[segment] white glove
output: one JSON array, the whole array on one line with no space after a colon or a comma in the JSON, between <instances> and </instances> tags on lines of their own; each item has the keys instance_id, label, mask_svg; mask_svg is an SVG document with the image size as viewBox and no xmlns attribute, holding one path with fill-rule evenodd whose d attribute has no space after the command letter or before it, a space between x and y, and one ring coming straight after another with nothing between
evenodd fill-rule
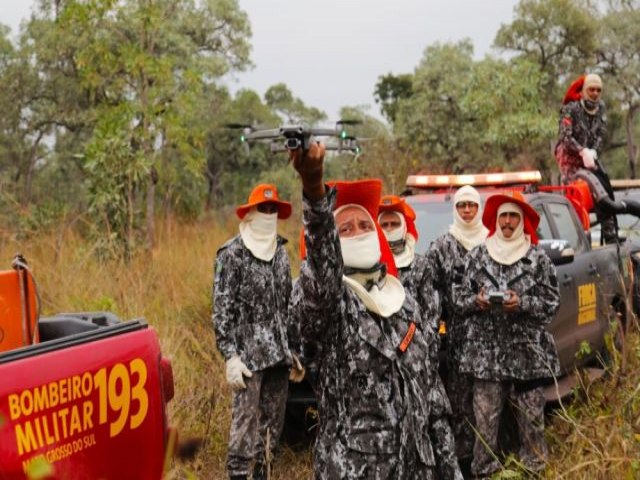
<instances>
[{"instance_id":1,"label":"white glove","mask_svg":"<svg viewBox=\"0 0 640 480\"><path fill-rule=\"evenodd\" d=\"M598 154L596 150L594 149L589 149L593 156L594 160L597 160L598 158Z\"/></svg>"},{"instance_id":2,"label":"white glove","mask_svg":"<svg viewBox=\"0 0 640 480\"><path fill-rule=\"evenodd\" d=\"M244 382L243 376L250 378L252 377L252 373L241 360L239 356L235 355L226 362L226 380L233 390L237 390L246 389L246 385Z\"/></svg>"},{"instance_id":3,"label":"white glove","mask_svg":"<svg viewBox=\"0 0 640 480\"><path fill-rule=\"evenodd\" d=\"M304 378L306 371L302 365L297 355L292 353L292 366L289 377L289 380L295 383L300 383Z\"/></svg>"},{"instance_id":4,"label":"white glove","mask_svg":"<svg viewBox=\"0 0 640 480\"><path fill-rule=\"evenodd\" d=\"M579 153L582 158L585 168L592 170L596 168L594 155L595 151L587 148L583 148Z\"/></svg>"}]
</instances>

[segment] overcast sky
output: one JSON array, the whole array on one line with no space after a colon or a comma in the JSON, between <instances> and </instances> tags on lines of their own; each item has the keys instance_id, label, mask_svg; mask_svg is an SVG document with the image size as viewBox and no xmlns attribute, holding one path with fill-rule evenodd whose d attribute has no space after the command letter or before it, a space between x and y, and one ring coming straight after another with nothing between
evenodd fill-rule
<instances>
[{"instance_id":1,"label":"overcast sky","mask_svg":"<svg viewBox=\"0 0 640 480\"><path fill-rule=\"evenodd\" d=\"M241 8L248 13L253 32L251 58L256 67L249 72L236 75L227 82L232 91L242 88L250 88L262 95L272 85L283 81L295 95L307 104L325 111L332 121L337 119L340 106L368 105L370 114L381 117L373 96L374 87L379 76L390 72L396 74L412 72L419 63L425 48L433 43L455 41L468 37L473 41L477 59L491 52L491 44L500 25L511 22L516 0L239 0ZM0 22L9 25L15 33L21 20L29 16L34 0L0 0Z\"/></svg>"}]
</instances>

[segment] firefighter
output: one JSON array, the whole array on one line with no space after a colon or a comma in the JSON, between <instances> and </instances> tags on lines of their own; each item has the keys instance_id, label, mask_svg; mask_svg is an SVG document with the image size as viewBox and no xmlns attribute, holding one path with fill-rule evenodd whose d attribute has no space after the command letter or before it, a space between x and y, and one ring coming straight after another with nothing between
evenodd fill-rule
<instances>
[{"instance_id":1,"label":"firefighter","mask_svg":"<svg viewBox=\"0 0 640 480\"><path fill-rule=\"evenodd\" d=\"M485 243L475 248L466 256L464 277L456 301L460 314L466 316L466 326L460 352L460 370L473 376L473 406L477 436L473 450L472 475L487 477L502 468L495 455L498 445L498 433L501 414L507 399L513 404L520 442L519 460L532 472L539 472L544 468L547 451L544 435L544 405L543 384L559 373L559 362L553 337L545 330L559 306L560 296L555 268L544 251L537 246L536 229L540 218L519 192L490 196L487 200L483 215L483 223L490 230Z\"/></svg>"},{"instance_id":2,"label":"firefighter","mask_svg":"<svg viewBox=\"0 0 640 480\"><path fill-rule=\"evenodd\" d=\"M314 452L314 470L316 479L462 479L455 457L451 456L437 468L431 440L434 433L448 432L450 449L453 454L453 439L447 418L450 408L436 371L437 341L432 328L422 328L437 313L430 310L423 312L398 281L391 251L376 221L382 185L379 180L339 182L327 187L323 182L324 146L314 143L304 152L300 149L290 152L295 169L300 173L303 189L303 215L306 255L292 301L292 313L300 323L303 342L315 344L319 367L317 385L320 421Z\"/></svg>"},{"instance_id":3,"label":"firefighter","mask_svg":"<svg viewBox=\"0 0 640 480\"><path fill-rule=\"evenodd\" d=\"M601 98L603 85L601 78L595 73L580 77L571 84L564 98L559 121L559 137L555 147L555 154L564 182L569 183L581 178L589 185L594 201L596 213L601 224L602 237L606 243L617 242L617 223L615 215L621 213L628 213L640 218L640 203L630 200L616 201L609 177L600 159L605 139L607 122L605 105Z\"/></svg>"},{"instance_id":4,"label":"firefighter","mask_svg":"<svg viewBox=\"0 0 640 480\"><path fill-rule=\"evenodd\" d=\"M289 261L284 246L287 240L277 235L277 220L289 218L292 205L279 199L275 185L261 184L252 191L247 203L238 207L236 213L240 220L238 235L227 242L217 251L213 297L214 308L213 317L217 347L226 361L226 379L232 390L232 415L227 462L228 475L234 480L247 479L254 461L253 479L266 478L269 465L266 461L274 451L283 427L289 377L301 381L302 367L289 350L287 331L288 323L288 307L292 285ZM269 452L264 451L267 439L271 448ZM290 369L293 363L297 368Z\"/></svg>"},{"instance_id":5,"label":"firefighter","mask_svg":"<svg viewBox=\"0 0 640 480\"><path fill-rule=\"evenodd\" d=\"M394 195L387 195L382 197L379 209L378 221L390 246L398 272L398 277L408 295L411 295L425 311L426 302L438 302L437 292L433 288L430 269L425 256L415 253L415 246L418 239L418 234L415 224L416 215L412 207L401 197ZM433 326L436 330L438 325Z\"/></svg>"},{"instance_id":6,"label":"firefighter","mask_svg":"<svg viewBox=\"0 0 640 480\"><path fill-rule=\"evenodd\" d=\"M441 318L445 323L447 332L446 339L446 387L452 409L452 427L456 442L456 452L463 472L468 471L473 453L474 436L471 426L473 419L472 393L473 379L468 375L460 372L459 365L460 344L464 333L464 318L459 315L455 307L454 298L461 284L464 271L464 264L467 253L485 240L488 230L482 223L481 201L479 193L472 186L466 185L457 190L453 198L453 221L448 232L437 238L431 245L427 253L428 262L432 270L432 281L439 294L441 302Z\"/></svg>"},{"instance_id":7,"label":"firefighter","mask_svg":"<svg viewBox=\"0 0 640 480\"><path fill-rule=\"evenodd\" d=\"M415 247L418 240L418 233L415 222L416 214L406 200L396 195L385 195L380 202L378 221L389 244L398 272L398 277L407 294L412 296L418 303L422 311L437 310L441 298L436 290L433 275L433 270L426 256L415 253ZM430 431L437 467L450 465L456 456L456 448L452 430L450 430L451 416L449 422L441 424L440 430ZM433 315L434 324L430 326L437 332L439 326L438 315ZM446 392L432 389L431 394L446 396ZM447 470L438 472L438 478L447 478Z\"/></svg>"}]
</instances>

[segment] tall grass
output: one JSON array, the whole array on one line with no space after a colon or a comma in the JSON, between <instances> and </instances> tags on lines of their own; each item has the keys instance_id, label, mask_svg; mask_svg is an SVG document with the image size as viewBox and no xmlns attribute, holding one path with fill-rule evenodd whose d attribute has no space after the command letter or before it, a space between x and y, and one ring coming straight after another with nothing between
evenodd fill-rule
<instances>
[{"instance_id":1,"label":"tall grass","mask_svg":"<svg viewBox=\"0 0 640 480\"><path fill-rule=\"evenodd\" d=\"M172 359L175 383L175 397L170 406L171 423L178 427L181 437L201 437L205 442L194 459L187 463L175 463L168 478L226 479L225 461L230 419L230 391L225 382L224 364L215 347L211 316L212 267L217 248L237 233L237 222L231 212L224 217L210 217L193 224L181 224L170 218L158 221L158 245L152 253L139 253L128 263L116 260L99 260L95 246L79 236L73 228L63 228L23 242L0 231L0 268L8 268L13 254L20 251L27 257L36 278L42 300L42 315L49 315L65 311L111 310L124 319L143 317L158 331L164 355ZM547 431L551 452L545 478L590 479L640 479L640 343L635 335L629 335L627 374L616 371L605 380L593 385L585 384L578 392L579 401L557 410L550 420ZM272 480L312 478L310 451L294 452L285 448L274 464ZM294 219L280 226L290 240L288 247L294 273L299 269L297 250L300 222ZM511 468L503 473L511 478L523 475L516 468Z\"/></svg>"}]
</instances>

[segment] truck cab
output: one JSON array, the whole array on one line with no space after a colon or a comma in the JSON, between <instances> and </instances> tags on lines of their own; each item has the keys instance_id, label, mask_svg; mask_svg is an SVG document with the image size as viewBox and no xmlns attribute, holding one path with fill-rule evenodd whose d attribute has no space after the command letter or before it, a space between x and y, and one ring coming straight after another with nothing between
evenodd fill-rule
<instances>
[{"instance_id":1,"label":"truck cab","mask_svg":"<svg viewBox=\"0 0 640 480\"><path fill-rule=\"evenodd\" d=\"M0 331L14 333L2 338L11 338L11 343L0 341L0 432L0 477L11 479L40 478L60 479L83 478L156 480L162 478L165 458L175 437L168 423L167 404L173 397L173 377L170 362L162 356L157 334L144 320L122 321L111 312L64 313L45 318L38 318L35 284L27 267L0 272L6 281L0 293Z\"/></svg>"}]
</instances>

